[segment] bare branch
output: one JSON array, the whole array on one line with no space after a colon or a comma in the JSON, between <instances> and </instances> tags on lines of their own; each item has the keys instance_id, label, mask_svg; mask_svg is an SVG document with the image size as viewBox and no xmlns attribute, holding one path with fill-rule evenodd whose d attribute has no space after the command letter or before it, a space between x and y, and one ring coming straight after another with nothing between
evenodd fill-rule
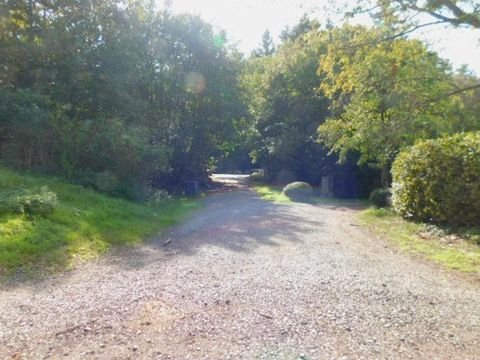
<instances>
[{"instance_id":1,"label":"bare branch","mask_svg":"<svg viewBox=\"0 0 480 360\"><path fill-rule=\"evenodd\" d=\"M442 99L447 98L454 95L471 90L478 89L480 88L480 83L478 84L477 84L463 88L447 93L435 98L430 99L427 101L425 102L435 102Z\"/></svg>"},{"instance_id":2,"label":"bare branch","mask_svg":"<svg viewBox=\"0 0 480 360\"><path fill-rule=\"evenodd\" d=\"M479 28L480 30L480 18L473 13L467 13L453 2L449 0L437 0L441 4L450 10L455 16L458 20L459 23L466 23L472 26L472 27Z\"/></svg>"},{"instance_id":3,"label":"bare branch","mask_svg":"<svg viewBox=\"0 0 480 360\"><path fill-rule=\"evenodd\" d=\"M445 21L439 21L436 21L413 26L398 33L388 36L375 40L358 44L355 44L349 47L348 46L349 49L378 44L378 43L383 42L390 41L404 36L420 29L429 26L437 25L445 23ZM346 47L342 49L346 49L347 47Z\"/></svg>"},{"instance_id":4,"label":"bare branch","mask_svg":"<svg viewBox=\"0 0 480 360\"><path fill-rule=\"evenodd\" d=\"M466 12L450 0L437 0L438 4L444 7L450 11L453 17L447 16L437 11L416 5L416 1L395 0L396 3L401 7L405 9L409 9L417 11L417 12L426 13L442 21L447 22L456 26L463 25L468 25L474 27L472 28L480 29L480 18L477 7L471 12Z\"/></svg>"}]
</instances>

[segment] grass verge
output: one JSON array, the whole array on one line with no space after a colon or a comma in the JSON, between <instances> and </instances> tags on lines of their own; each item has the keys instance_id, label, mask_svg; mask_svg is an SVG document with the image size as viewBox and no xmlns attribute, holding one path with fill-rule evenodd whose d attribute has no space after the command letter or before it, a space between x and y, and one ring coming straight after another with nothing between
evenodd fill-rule
<instances>
[{"instance_id":1,"label":"grass verge","mask_svg":"<svg viewBox=\"0 0 480 360\"><path fill-rule=\"evenodd\" d=\"M257 193L263 200L272 201L278 203L286 203L291 201L287 196L283 194L281 187L265 184L257 182L252 182L253 188Z\"/></svg>"},{"instance_id":2,"label":"grass verge","mask_svg":"<svg viewBox=\"0 0 480 360\"><path fill-rule=\"evenodd\" d=\"M20 272L28 277L37 274L70 268L82 261L97 257L113 246L136 244L185 218L193 210L200 206L200 200L175 199L167 201L155 206L148 206L110 197L75 185L65 183L58 179L52 177L22 174L0 167L0 191L22 188L35 191L45 185L58 196L59 205L48 218L37 217L32 220L21 214L0 214L0 278L7 279L15 273Z\"/></svg>"},{"instance_id":3,"label":"grass verge","mask_svg":"<svg viewBox=\"0 0 480 360\"><path fill-rule=\"evenodd\" d=\"M272 201L278 203L287 203L294 201L283 194L283 187L271 185L258 182L251 182L254 189L261 198L268 201ZM346 205L365 206L369 204L367 200L357 199L351 199L329 198L314 195L305 202L310 204L317 205Z\"/></svg>"},{"instance_id":4,"label":"grass verge","mask_svg":"<svg viewBox=\"0 0 480 360\"><path fill-rule=\"evenodd\" d=\"M405 220L391 210L370 208L359 213L358 217L361 224L366 227L379 236L383 236L388 240L405 251L418 254L437 263L449 268L480 275L480 228L460 229L455 229L441 228L431 225L421 223L417 223Z\"/></svg>"}]
</instances>

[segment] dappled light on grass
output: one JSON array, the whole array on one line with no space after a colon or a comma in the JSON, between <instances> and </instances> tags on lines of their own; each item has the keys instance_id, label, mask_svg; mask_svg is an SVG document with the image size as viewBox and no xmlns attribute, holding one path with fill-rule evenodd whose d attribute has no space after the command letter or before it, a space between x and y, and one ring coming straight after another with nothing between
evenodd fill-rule
<instances>
[{"instance_id":1,"label":"dappled light on grass","mask_svg":"<svg viewBox=\"0 0 480 360\"><path fill-rule=\"evenodd\" d=\"M106 196L78 186L66 184L54 178L31 176L18 176L14 172L0 168L0 189L11 187L37 188L46 184L59 196L59 207L47 218L37 217L31 220L21 214L7 214L0 217L0 271L3 276L21 268L23 272L47 271L70 267L79 262L96 257L115 245L132 245L138 243L183 219L189 212L199 206L199 201L185 199L165 201L156 206L148 206Z\"/></svg>"},{"instance_id":2,"label":"dappled light on grass","mask_svg":"<svg viewBox=\"0 0 480 360\"><path fill-rule=\"evenodd\" d=\"M282 203L291 202L291 201L288 197L284 195L281 188L276 186L256 183L254 186L255 191L257 192L262 199L270 201Z\"/></svg>"},{"instance_id":3,"label":"dappled light on grass","mask_svg":"<svg viewBox=\"0 0 480 360\"><path fill-rule=\"evenodd\" d=\"M301 200L293 200L287 197L283 192L283 187L254 182L252 186L261 199L278 203L300 202L306 204L339 207L343 206L353 208L364 208L369 203L365 200L361 199L346 199L323 197L313 195Z\"/></svg>"}]
</instances>

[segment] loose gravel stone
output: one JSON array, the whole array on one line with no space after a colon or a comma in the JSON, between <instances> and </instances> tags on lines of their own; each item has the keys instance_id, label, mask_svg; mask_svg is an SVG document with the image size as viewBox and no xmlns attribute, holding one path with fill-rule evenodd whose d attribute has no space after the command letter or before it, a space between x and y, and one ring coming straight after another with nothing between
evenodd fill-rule
<instances>
[{"instance_id":1,"label":"loose gravel stone","mask_svg":"<svg viewBox=\"0 0 480 360\"><path fill-rule=\"evenodd\" d=\"M480 287L478 279L441 269L435 265L395 251L385 242L354 225L357 208L353 206L317 206L299 203L275 204L261 200L250 190L244 188L208 196L204 208L182 224L147 244L113 251L102 259L82 266L73 271L31 284L20 283L4 287L0 292L0 357L30 359L53 358L90 359L320 359L478 359L480 340Z\"/></svg>"}]
</instances>

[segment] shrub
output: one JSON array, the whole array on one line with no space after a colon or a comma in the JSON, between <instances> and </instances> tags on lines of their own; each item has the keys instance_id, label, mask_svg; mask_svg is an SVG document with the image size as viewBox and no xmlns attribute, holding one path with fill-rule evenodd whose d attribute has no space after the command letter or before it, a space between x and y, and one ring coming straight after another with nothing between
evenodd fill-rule
<instances>
[{"instance_id":1,"label":"shrub","mask_svg":"<svg viewBox=\"0 0 480 360\"><path fill-rule=\"evenodd\" d=\"M43 186L39 192L32 192L28 190L11 190L3 191L0 195L0 214L11 213L23 213L30 217L37 216L46 217L51 214L58 204L57 195L45 186Z\"/></svg>"},{"instance_id":2,"label":"shrub","mask_svg":"<svg viewBox=\"0 0 480 360\"><path fill-rule=\"evenodd\" d=\"M453 225L464 225L468 226L480 224L480 133L459 134L449 137L421 142L400 153L392 166L393 186L393 206L402 216L424 221L441 223Z\"/></svg>"},{"instance_id":3,"label":"shrub","mask_svg":"<svg viewBox=\"0 0 480 360\"><path fill-rule=\"evenodd\" d=\"M309 198L313 193L312 187L307 183L305 182L295 182L288 184L283 190L283 194L289 198L295 200L305 200Z\"/></svg>"},{"instance_id":4,"label":"shrub","mask_svg":"<svg viewBox=\"0 0 480 360\"><path fill-rule=\"evenodd\" d=\"M96 174L95 179L95 186L97 190L103 192L108 193L112 193L118 187L119 183L117 176L111 172L107 170L103 171L103 172Z\"/></svg>"},{"instance_id":5,"label":"shrub","mask_svg":"<svg viewBox=\"0 0 480 360\"><path fill-rule=\"evenodd\" d=\"M388 189L380 188L376 188L370 193L369 200L373 205L379 208L387 207L389 204L389 198L391 195L390 191Z\"/></svg>"},{"instance_id":6,"label":"shrub","mask_svg":"<svg viewBox=\"0 0 480 360\"><path fill-rule=\"evenodd\" d=\"M58 205L57 195L53 192L48 189L49 188L45 186L41 188L40 193L28 194L21 197L21 202L23 206L23 212L30 216L40 216L45 217L51 214L56 206Z\"/></svg>"}]
</instances>

